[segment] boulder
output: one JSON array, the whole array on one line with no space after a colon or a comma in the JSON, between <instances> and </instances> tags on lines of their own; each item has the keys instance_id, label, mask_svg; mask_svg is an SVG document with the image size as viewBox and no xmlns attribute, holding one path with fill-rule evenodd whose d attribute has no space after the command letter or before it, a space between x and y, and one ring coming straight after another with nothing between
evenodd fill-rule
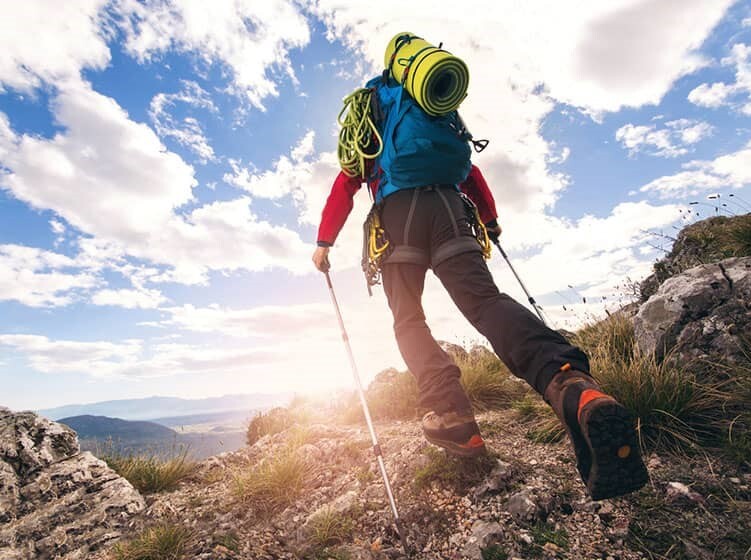
<instances>
[{"instance_id":1,"label":"boulder","mask_svg":"<svg viewBox=\"0 0 751 560\"><path fill-rule=\"evenodd\" d=\"M526 489L512 495L508 500L506 508L515 520L519 522L530 521L534 519L538 512L538 507L532 498L533 496L531 490Z\"/></svg>"},{"instance_id":2,"label":"boulder","mask_svg":"<svg viewBox=\"0 0 751 560\"><path fill-rule=\"evenodd\" d=\"M70 560L86 558L112 540L118 538L133 516L145 508L144 500L128 481L119 476L102 461L87 452L81 453L75 432L63 425L50 421L31 412L13 413L5 408L0 408L0 558L39 559L56 558Z\"/></svg>"},{"instance_id":3,"label":"boulder","mask_svg":"<svg viewBox=\"0 0 751 560\"><path fill-rule=\"evenodd\" d=\"M714 264L697 266L667 280L659 288L640 308L634 320L636 343L638 350L643 354L653 354L660 360L670 353L680 363L696 359L723 361L732 363L748 360L743 345L743 340L751 340L751 256L726 259Z\"/></svg>"},{"instance_id":4,"label":"boulder","mask_svg":"<svg viewBox=\"0 0 751 560\"><path fill-rule=\"evenodd\" d=\"M475 560L482 560L485 556L483 552L485 549L502 541L504 537L504 528L497 522L476 521L471 528L471 534L463 550L463 557Z\"/></svg>"}]
</instances>

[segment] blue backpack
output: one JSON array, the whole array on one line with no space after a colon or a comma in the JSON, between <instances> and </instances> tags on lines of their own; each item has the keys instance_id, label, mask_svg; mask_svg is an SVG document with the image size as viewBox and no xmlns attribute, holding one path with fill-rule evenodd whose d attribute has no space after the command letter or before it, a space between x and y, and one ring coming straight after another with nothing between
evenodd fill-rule
<instances>
[{"instance_id":1,"label":"blue backpack","mask_svg":"<svg viewBox=\"0 0 751 560\"><path fill-rule=\"evenodd\" d=\"M383 140L383 149L374 166L374 175L370 178L379 180L376 202L399 190L434 184L458 184L465 180L471 169L471 151L469 143L472 138L464 126L456 111L437 117L429 116L394 79L385 80L380 76L369 81L365 87L375 89L376 111L376 125Z\"/></svg>"}]
</instances>

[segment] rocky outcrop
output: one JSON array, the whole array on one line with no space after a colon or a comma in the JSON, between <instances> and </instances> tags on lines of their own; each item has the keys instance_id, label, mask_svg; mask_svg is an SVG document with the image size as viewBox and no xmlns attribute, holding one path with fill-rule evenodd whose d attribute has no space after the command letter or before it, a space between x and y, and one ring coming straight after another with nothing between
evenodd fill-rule
<instances>
[{"instance_id":1,"label":"rocky outcrop","mask_svg":"<svg viewBox=\"0 0 751 560\"><path fill-rule=\"evenodd\" d=\"M719 216L703 220L687 226L679 232L669 253L655 263L653 273L639 284L640 302L646 302L666 280L696 266L718 262L726 258L751 256L751 213L733 217Z\"/></svg>"},{"instance_id":2,"label":"rocky outcrop","mask_svg":"<svg viewBox=\"0 0 751 560\"><path fill-rule=\"evenodd\" d=\"M81 453L75 432L63 425L50 421L30 412L15 413L0 407L0 559L10 560L58 558L70 560L87 558L106 543L118 537L133 515L145 508L144 500L131 485L89 452Z\"/></svg>"},{"instance_id":3,"label":"rocky outcrop","mask_svg":"<svg viewBox=\"0 0 751 560\"><path fill-rule=\"evenodd\" d=\"M680 363L698 359L731 363L747 360L745 345L751 338L751 257L725 259L715 264L697 266L666 280L649 300L641 306L634 320L636 341L639 351L646 354L654 354L659 360L669 354Z\"/></svg>"}]
</instances>

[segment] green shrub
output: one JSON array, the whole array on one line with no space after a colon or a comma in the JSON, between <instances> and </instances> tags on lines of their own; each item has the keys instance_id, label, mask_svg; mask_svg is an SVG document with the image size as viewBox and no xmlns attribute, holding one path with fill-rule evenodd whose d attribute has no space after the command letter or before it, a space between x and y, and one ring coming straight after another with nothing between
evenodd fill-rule
<instances>
[{"instance_id":1,"label":"green shrub","mask_svg":"<svg viewBox=\"0 0 751 560\"><path fill-rule=\"evenodd\" d=\"M179 525L169 524L163 524L147 529L135 538L126 542L117 544L113 547L112 556L114 560L180 560L187 557L187 549L193 533L188 529Z\"/></svg>"},{"instance_id":2,"label":"green shrub","mask_svg":"<svg viewBox=\"0 0 751 560\"><path fill-rule=\"evenodd\" d=\"M239 500L252 505L260 514L272 514L283 509L294 502L300 495L304 488L305 482L311 475L311 466L294 452L288 451L277 456L268 458L253 470L236 474L234 478L234 485L235 495Z\"/></svg>"},{"instance_id":3,"label":"green shrub","mask_svg":"<svg viewBox=\"0 0 751 560\"><path fill-rule=\"evenodd\" d=\"M189 460L187 456L187 449L183 449L172 456L166 458L160 455L112 455L104 456L103 459L113 470L126 479L140 492L146 494L173 490L180 481L189 476L196 470L197 464L193 461Z\"/></svg>"}]
</instances>

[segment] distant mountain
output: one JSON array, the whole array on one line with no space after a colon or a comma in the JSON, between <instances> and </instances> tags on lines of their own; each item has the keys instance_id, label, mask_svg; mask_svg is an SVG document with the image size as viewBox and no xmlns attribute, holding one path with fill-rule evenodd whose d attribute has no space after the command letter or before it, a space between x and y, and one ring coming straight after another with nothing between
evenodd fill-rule
<instances>
[{"instance_id":1,"label":"distant mountain","mask_svg":"<svg viewBox=\"0 0 751 560\"><path fill-rule=\"evenodd\" d=\"M170 418L189 415L212 414L234 411L238 412L260 410L286 404L292 397L292 393L231 395L200 399L186 399L171 397L153 397L138 399L117 400L87 404L76 404L41 410L38 413L52 420L87 415L113 417L128 420L152 420L156 418Z\"/></svg>"},{"instance_id":2,"label":"distant mountain","mask_svg":"<svg viewBox=\"0 0 751 560\"><path fill-rule=\"evenodd\" d=\"M206 426L206 431L198 432L179 433L158 423L142 421L132 421L102 416L84 415L60 419L60 423L68 426L78 433L81 450L90 451L99 456L111 454L138 454L172 456L184 449L191 458L199 460L209 456L228 451L233 451L245 445L245 429Z\"/></svg>"},{"instance_id":3,"label":"distant mountain","mask_svg":"<svg viewBox=\"0 0 751 560\"><path fill-rule=\"evenodd\" d=\"M114 440L141 441L155 441L175 439L178 433L171 429L157 423L142 421L131 421L101 416L84 415L60 419L59 422L68 426L77 432L80 438L88 439L93 438L104 440L110 437Z\"/></svg>"}]
</instances>

